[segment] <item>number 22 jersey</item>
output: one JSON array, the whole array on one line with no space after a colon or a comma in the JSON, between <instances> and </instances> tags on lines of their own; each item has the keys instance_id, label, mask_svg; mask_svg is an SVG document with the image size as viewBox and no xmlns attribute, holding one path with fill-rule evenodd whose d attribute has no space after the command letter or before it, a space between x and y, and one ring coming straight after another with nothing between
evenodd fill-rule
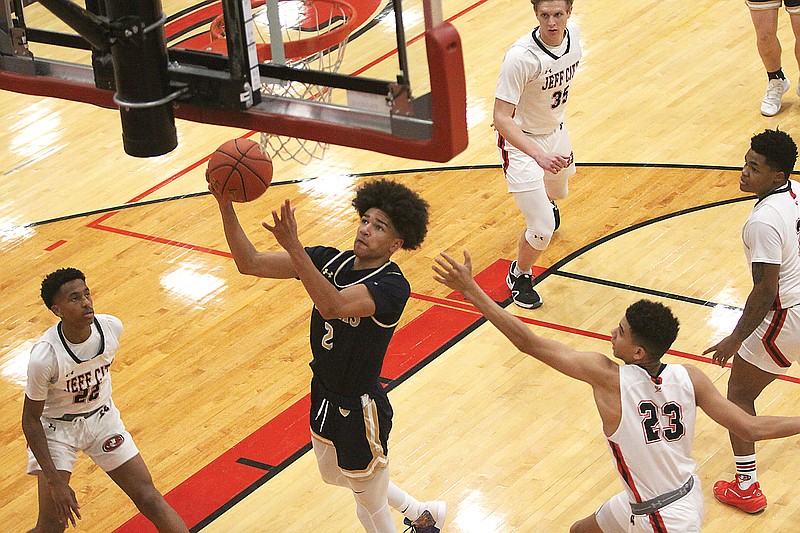
<instances>
[{"instance_id":1,"label":"number 22 jersey","mask_svg":"<svg viewBox=\"0 0 800 533\"><path fill-rule=\"evenodd\" d=\"M43 416L55 419L66 414L76 414L89 412L106 404L110 398L112 389L109 369L118 349L123 326L119 319L111 315L97 314L89 338L81 344L71 344L61 332L61 322L49 328L31 350L26 395L32 400L45 401Z\"/></svg>"}]
</instances>

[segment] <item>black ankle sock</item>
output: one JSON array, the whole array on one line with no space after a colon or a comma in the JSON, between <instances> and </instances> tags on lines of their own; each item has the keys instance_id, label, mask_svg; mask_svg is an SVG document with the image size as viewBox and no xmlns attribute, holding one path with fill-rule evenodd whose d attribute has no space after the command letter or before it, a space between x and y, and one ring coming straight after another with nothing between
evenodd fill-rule
<instances>
[{"instance_id":1,"label":"black ankle sock","mask_svg":"<svg viewBox=\"0 0 800 533\"><path fill-rule=\"evenodd\" d=\"M777 79L785 79L785 76L781 68L776 71L772 72L767 72L768 76L768 80Z\"/></svg>"}]
</instances>

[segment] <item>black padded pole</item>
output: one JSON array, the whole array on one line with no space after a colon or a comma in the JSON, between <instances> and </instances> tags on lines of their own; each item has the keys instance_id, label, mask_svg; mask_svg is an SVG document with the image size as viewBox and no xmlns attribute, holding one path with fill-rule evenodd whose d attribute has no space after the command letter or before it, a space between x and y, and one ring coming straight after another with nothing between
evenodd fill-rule
<instances>
[{"instance_id":1,"label":"black padded pole","mask_svg":"<svg viewBox=\"0 0 800 533\"><path fill-rule=\"evenodd\" d=\"M165 154L177 147L177 135L174 121L173 100L170 95L166 41L164 24L165 20L160 0L106 0L106 12L112 26L114 37L111 46L116 92L115 100L120 107L124 149L127 154L138 157L151 157Z\"/></svg>"}]
</instances>

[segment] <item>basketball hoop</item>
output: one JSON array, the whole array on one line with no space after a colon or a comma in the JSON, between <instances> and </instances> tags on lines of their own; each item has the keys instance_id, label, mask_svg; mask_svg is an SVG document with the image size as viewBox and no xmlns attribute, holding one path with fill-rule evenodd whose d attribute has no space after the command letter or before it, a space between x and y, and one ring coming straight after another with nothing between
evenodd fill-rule
<instances>
[{"instance_id":1,"label":"basketball hoop","mask_svg":"<svg viewBox=\"0 0 800 533\"><path fill-rule=\"evenodd\" d=\"M294 68L336 73L341 65L349 36L355 28L356 10L344 0L277 0L286 65ZM261 151L273 159L292 160L307 164L313 159L322 159L328 145L320 142L265 133L261 133ZM262 79L262 94L330 103L333 87L293 81ZM259 62L270 62L273 56L267 19L266 0L250 0L253 11L253 20L257 37L256 48ZM212 21L210 29L211 42L209 50L227 55L227 47L223 14Z\"/></svg>"}]
</instances>

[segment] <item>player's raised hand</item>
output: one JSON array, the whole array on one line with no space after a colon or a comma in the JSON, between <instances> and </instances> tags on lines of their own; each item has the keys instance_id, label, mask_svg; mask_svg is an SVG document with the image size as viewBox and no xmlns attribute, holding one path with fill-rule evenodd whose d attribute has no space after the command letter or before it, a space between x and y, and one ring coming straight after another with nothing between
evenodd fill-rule
<instances>
[{"instance_id":1,"label":"player's raised hand","mask_svg":"<svg viewBox=\"0 0 800 533\"><path fill-rule=\"evenodd\" d=\"M298 234L297 222L294 213L297 208L291 206L290 200L286 198L280 209L280 214L273 209L272 216L274 225L270 225L267 221L262 222L262 226L273 234L278 242L285 250L290 251L297 249L302 249Z\"/></svg>"},{"instance_id":2,"label":"player's raised hand","mask_svg":"<svg viewBox=\"0 0 800 533\"><path fill-rule=\"evenodd\" d=\"M461 264L448 254L444 252L434 259L435 263L432 268L437 275L434 276L434 280L466 295L472 289L476 288L477 284L472 275L472 269L471 258L468 252L464 249L464 264Z\"/></svg>"},{"instance_id":3,"label":"player's raised hand","mask_svg":"<svg viewBox=\"0 0 800 533\"><path fill-rule=\"evenodd\" d=\"M230 197L224 194L224 191L219 188L217 182L208 179L208 169L206 172L206 178L208 185L208 189L219 203L231 203Z\"/></svg>"}]
</instances>

